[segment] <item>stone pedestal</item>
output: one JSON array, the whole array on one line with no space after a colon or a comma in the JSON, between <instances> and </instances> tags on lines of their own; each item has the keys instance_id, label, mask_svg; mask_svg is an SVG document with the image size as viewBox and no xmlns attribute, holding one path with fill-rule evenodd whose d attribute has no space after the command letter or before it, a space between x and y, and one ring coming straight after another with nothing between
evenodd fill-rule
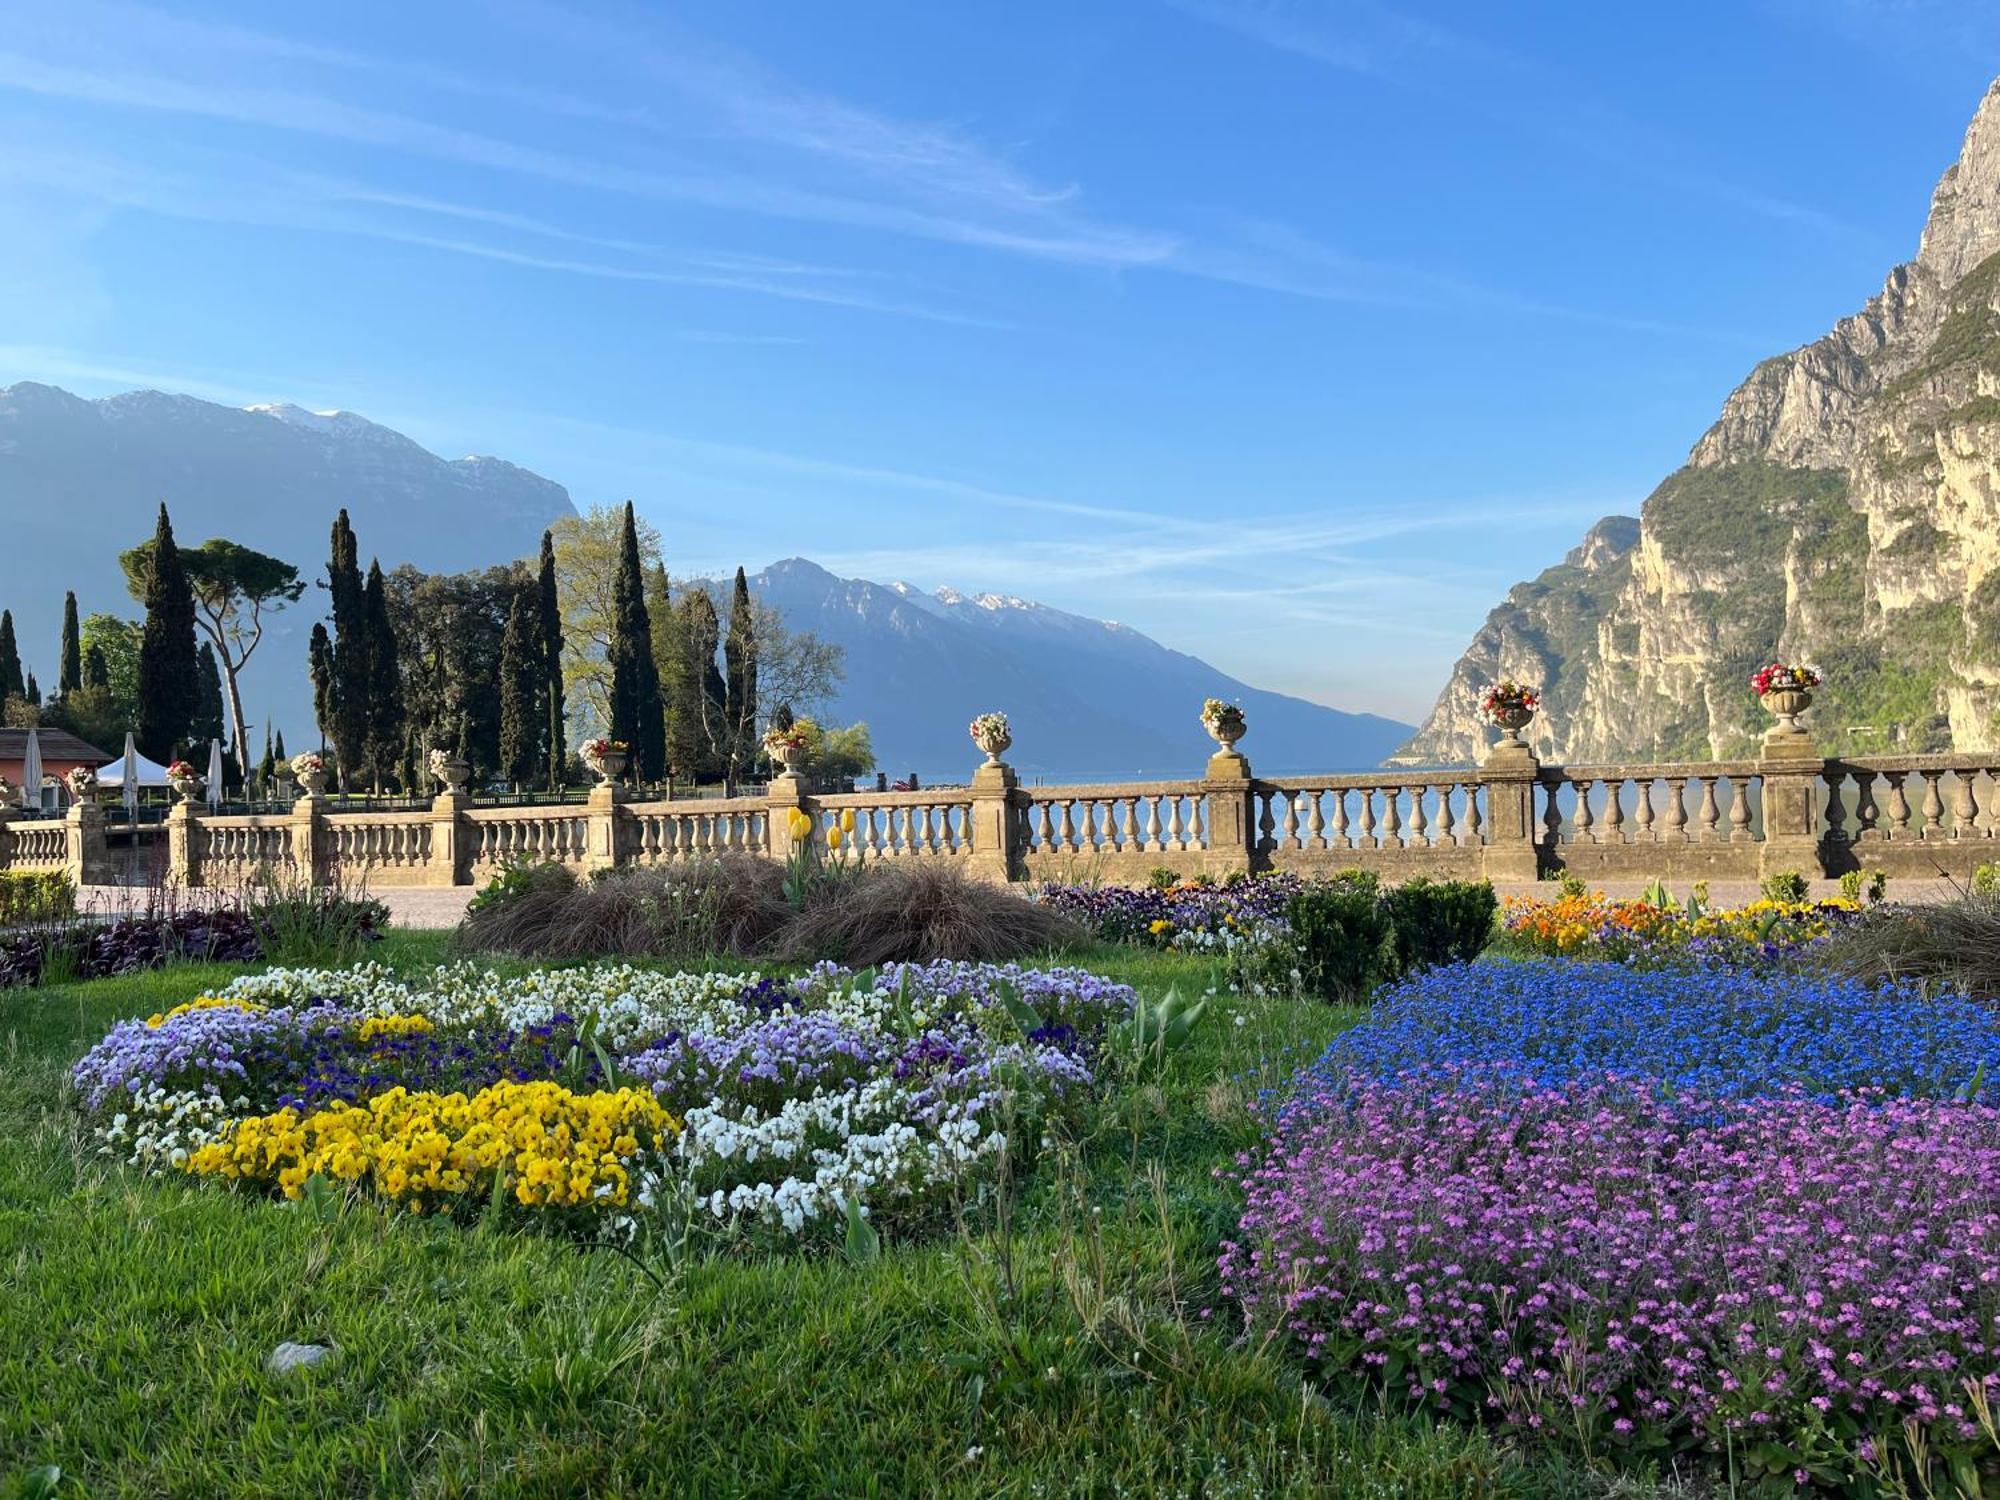
<instances>
[{"instance_id":1,"label":"stone pedestal","mask_svg":"<svg viewBox=\"0 0 2000 1500\"><path fill-rule=\"evenodd\" d=\"M73 803L66 816L66 859L68 878L76 887L110 883L111 879L109 856L104 833L102 810L94 801Z\"/></svg>"},{"instance_id":2,"label":"stone pedestal","mask_svg":"<svg viewBox=\"0 0 2000 1500\"><path fill-rule=\"evenodd\" d=\"M1251 767L1246 756L1231 747L1212 754L1204 771L1203 788L1207 827L1207 847L1203 859L1203 872L1219 878L1234 873L1247 873L1258 866L1257 836Z\"/></svg>"},{"instance_id":3,"label":"stone pedestal","mask_svg":"<svg viewBox=\"0 0 2000 1500\"><path fill-rule=\"evenodd\" d=\"M309 784L307 792L296 801L292 809L290 831L292 855L296 878L307 885L316 886L323 883L330 861L324 795L313 785ZM316 782L323 785L323 778L312 778Z\"/></svg>"},{"instance_id":4,"label":"stone pedestal","mask_svg":"<svg viewBox=\"0 0 2000 1500\"><path fill-rule=\"evenodd\" d=\"M1824 764L1810 735L1802 731L1779 733L1776 729L1767 735L1762 748L1762 808L1764 837L1759 847L1759 877L1794 871L1812 878L1821 871L1819 781Z\"/></svg>"},{"instance_id":5,"label":"stone pedestal","mask_svg":"<svg viewBox=\"0 0 2000 1500\"><path fill-rule=\"evenodd\" d=\"M449 788L434 797L429 855L427 867L427 884L447 886L470 883L476 832L463 815L471 806L471 796L466 790Z\"/></svg>"},{"instance_id":6,"label":"stone pedestal","mask_svg":"<svg viewBox=\"0 0 2000 1500\"><path fill-rule=\"evenodd\" d=\"M592 787L586 802L586 832L585 869L592 872L616 868L620 861L620 806L627 798L622 783L606 780Z\"/></svg>"},{"instance_id":7,"label":"stone pedestal","mask_svg":"<svg viewBox=\"0 0 2000 1500\"><path fill-rule=\"evenodd\" d=\"M166 820L167 847L168 851L167 878L169 884L188 889L200 888L201 873L198 849L199 831L193 805L185 800L179 800L171 807Z\"/></svg>"},{"instance_id":8,"label":"stone pedestal","mask_svg":"<svg viewBox=\"0 0 2000 1500\"><path fill-rule=\"evenodd\" d=\"M1538 878L1540 858L1536 842L1541 828L1535 810L1535 791L1540 762L1524 743L1503 740L1492 746L1479 777L1486 794L1485 844L1482 859L1482 872L1489 881L1531 882Z\"/></svg>"},{"instance_id":9,"label":"stone pedestal","mask_svg":"<svg viewBox=\"0 0 2000 1500\"><path fill-rule=\"evenodd\" d=\"M794 840L790 824L790 815L794 810L810 812L809 799L803 778L794 771L788 770L770 779L767 787L766 818L766 852L772 859L782 862L789 860L794 852Z\"/></svg>"},{"instance_id":10,"label":"stone pedestal","mask_svg":"<svg viewBox=\"0 0 2000 1500\"><path fill-rule=\"evenodd\" d=\"M972 777L971 846L968 868L976 877L998 883L1009 883L1025 872L1020 840L1021 824L1017 776L1003 761L980 764Z\"/></svg>"}]
</instances>

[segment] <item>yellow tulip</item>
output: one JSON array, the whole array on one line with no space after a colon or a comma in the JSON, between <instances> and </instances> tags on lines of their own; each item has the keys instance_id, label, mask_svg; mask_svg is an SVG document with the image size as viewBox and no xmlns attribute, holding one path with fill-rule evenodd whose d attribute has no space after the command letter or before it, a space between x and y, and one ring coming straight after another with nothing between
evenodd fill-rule
<instances>
[{"instance_id":1,"label":"yellow tulip","mask_svg":"<svg viewBox=\"0 0 2000 1500\"><path fill-rule=\"evenodd\" d=\"M840 818L840 829L847 833L852 833L855 828L855 814L850 808L842 811Z\"/></svg>"},{"instance_id":2,"label":"yellow tulip","mask_svg":"<svg viewBox=\"0 0 2000 1500\"><path fill-rule=\"evenodd\" d=\"M789 827L792 837L796 841L803 840L809 837L813 827L813 819L801 809L793 809L789 816Z\"/></svg>"},{"instance_id":3,"label":"yellow tulip","mask_svg":"<svg viewBox=\"0 0 2000 1500\"><path fill-rule=\"evenodd\" d=\"M843 838L843 829L836 825L827 831L826 840L829 849L838 850L841 846Z\"/></svg>"}]
</instances>

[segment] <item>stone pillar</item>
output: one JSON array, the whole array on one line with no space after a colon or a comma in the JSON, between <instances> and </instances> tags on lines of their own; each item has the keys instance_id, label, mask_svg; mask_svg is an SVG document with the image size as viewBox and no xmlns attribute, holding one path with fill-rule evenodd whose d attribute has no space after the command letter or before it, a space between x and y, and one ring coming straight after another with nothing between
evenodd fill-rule
<instances>
[{"instance_id":1,"label":"stone pillar","mask_svg":"<svg viewBox=\"0 0 2000 1500\"><path fill-rule=\"evenodd\" d=\"M1018 781L1011 767L1002 762L981 764L974 772L971 785L971 853L967 868L976 877L996 883L1008 883L1025 876L1024 853L1020 846L1020 827Z\"/></svg>"},{"instance_id":2,"label":"stone pillar","mask_svg":"<svg viewBox=\"0 0 2000 1500\"><path fill-rule=\"evenodd\" d=\"M1230 746L1211 755L1204 773L1203 786L1207 828L1207 847L1203 859L1203 872L1219 877L1234 873L1248 873L1261 862L1257 851L1253 786L1250 763L1242 753Z\"/></svg>"},{"instance_id":3,"label":"stone pillar","mask_svg":"<svg viewBox=\"0 0 2000 1500\"><path fill-rule=\"evenodd\" d=\"M476 832L464 815L471 805L471 796L467 791L447 788L436 796L433 803L429 858L426 870L426 883L435 886L452 886L470 883Z\"/></svg>"},{"instance_id":4,"label":"stone pillar","mask_svg":"<svg viewBox=\"0 0 2000 1500\"><path fill-rule=\"evenodd\" d=\"M325 819L325 799L323 793L309 788L293 805L290 830L292 855L297 878L309 887L324 884L330 860L328 831Z\"/></svg>"},{"instance_id":5,"label":"stone pillar","mask_svg":"<svg viewBox=\"0 0 2000 1500\"><path fill-rule=\"evenodd\" d=\"M804 779L795 772L786 771L771 778L767 787L765 848L769 858L782 862L791 859L794 847L794 839L789 825L791 813L795 810L811 814L813 810Z\"/></svg>"},{"instance_id":6,"label":"stone pillar","mask_svg":"<svg viewBox=\"0 0 2000 1500\"><path fill-rule=\"evenodd\" d=\"M198 820L191 802L183 799L176 801L170 810L166 822L168 853L167 881L171 885L189 889L200 888L202 875L198 851L199 839Z\"/></svg>"},{"instance_id":7,"label":"stone pillar","mask_svg":"<svg viewBox=\"0 0 2000 1500\"><path fill-rule=\"evenodd\" d=\"M1810 736L1803 732L1773 732L1765 738L1761 754L1763 839L1759 847L1759 876L1795 871L1811 879L1822 873L1819 779L1825 764Z\"/></svg>"},{"instance_id":8,"label":"stone pillar","mask_svg":"<svg viewBox=\"0 0 2000 1500\"><path fill-rule=\"evenodd\" d=\"M1482 851L1482 876L1491 881L1532 882L1539 876L1538 836L1541 830L1534 802L1540 763L1527 744L1502 740L1491 747L1478 779L1486 794L1485 844Z\"/></svg>"},{"instance_id":9,"label":"stone pillar","mask_svg":"<svg viewBox=\"0 0 2000 1500\"><path fill-rule=\"evenodd\" d=\"M616 868L621 861L622 851L621 835L622 805L627 796L623 785L615 781L601 781L591 788L586 801L586 837L585 868L591 872Z\"/></svg>"},{"instance_id":10,"label":"stone pillar","mask_svg":"<svg viewBox=\"0 0 2000 1500\"><path fill-rule=\"evenodd\" d=\"M104 830L102 811L94 800L74 802L66 815L66 863L69 881L76 887L108 883L110 874L110 864Z\"/></svg>"},{"instance_id":11,"label":"stone pillar","mask_svg":"<svg viewBox=\"0 0 2000 1500\"><path fill-rule=\"evenodd\" d=\"M10 804L0 802L0 871L10 868L14 858L14 850L12 826L17 816L16 809Z\"/></svg>"}]
</instances>

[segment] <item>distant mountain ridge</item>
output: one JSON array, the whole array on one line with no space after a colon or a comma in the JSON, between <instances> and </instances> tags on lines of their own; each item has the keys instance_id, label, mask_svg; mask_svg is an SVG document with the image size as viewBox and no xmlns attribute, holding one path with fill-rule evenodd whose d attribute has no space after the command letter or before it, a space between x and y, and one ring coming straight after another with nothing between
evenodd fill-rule
<instances>
[{"instance_id":1,"label":"distant mountain ridge","mask_svg":"<svg viewBox=\"0 0 2000 1500\"><path fill-rule=\"evenodd\" d=\"M534 555L545 526L575 510L564 486L494 457L443 460L403 435L350 412L312 412L290 404L237 408L151 390L87 401L51 386L29 383L0 388L0 517L11 545L0 546L0 604L15 611L27 664L52 686L63 590L75 588L82 610L132 614L116 552L149 536L157 503L166 500L184 542L222 535L296 563L309 578L322 572L334 512L348 508L365 558L445 572L480 568ZM1097 778L1197 775L1212 747L1196 721L1204 696L1241 699L1252 729L1244 747L1267 773L1372 766L1410 732L1410 726L1261 691L1128 628L1008 596L843 579L799 558L759 572L752 587L800 630L810 630L846 648L846 680L830 717L869 722L886 769L963 778L977 760L965 724L985 709L1007 710L1016 728L1013 758L1027 775ZM295 748L313 739L305 642L325 595L315 590L275 620L245 679L246 706L257 721L272 714Z\"/></svg>"},{"instance_id":2,"label":"distant mountain ridge","mask_svg":"<svg viewBox=\"0 0 2000 1500\"><path fill-rule=\"evenodd\" d=\"M90 401L45 384L25 382L0 388L0 603L14 612L26 662L53 688L63 591L74 588L82 611L133 615L117 553L151 536L158 503L168 504L179 540L191 544L221 535L292 562L310 579L323 572L331 523L341 506L349 509L364 556L446 572L478 567L533 553L547 524L575 511L565 487L510 463L485 456L446 461L399 433L350 412L313 413L288 404L242 408L147 389ZM311 737L310 689L305 677L305 642L325 597L313 590L299 604L274 617L245 679L246 705L259 721L270 712L301 746Z\"/></svg>"},{"instance_id":3,"label":"distant mountain ridge","mask_svg":"<svg viewBox=\"0 0 2000 1500\"><path fill-rule=\"evenodd\" d=\"M846 680L831 716L840 720L867 719L886 771L963 777L979 759L966 734L972 716L994 708L1009 713L1015 743L1007 758L1024 777L1103 779L1197 776L1214 746L1197 723L1202 700L1213 695L1242 702L1251 731L1242 747L1264 775L1362 768L1376 764L1408 734L1408 727L1372 714L1350 713L1244 684L1196 657L1168 648L1130 627L1077 615L1005 594L967 594L948 588L927 594L906 583L884 585L839 577L805 559L775 563L750 579L752 591L781 611L791 628L812 631L846 649Z\"/></svg>"}]
</instances>

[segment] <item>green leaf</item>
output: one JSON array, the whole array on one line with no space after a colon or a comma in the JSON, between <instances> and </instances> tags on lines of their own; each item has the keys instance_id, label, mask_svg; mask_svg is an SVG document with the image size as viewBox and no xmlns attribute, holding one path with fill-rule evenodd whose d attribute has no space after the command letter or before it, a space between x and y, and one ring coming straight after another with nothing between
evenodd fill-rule
<instances>
[{"instance_id":1,"label":"green leaf","mask_svg":"<svg viewBox=\"0 0 2000 1500\"><path fill-rule=\"evenodd\" d=\"M18 1492L23 1500L48 1500L57 1493L63 1476L59 1465L49 1464L27 1471L22 1477Z\"/></svg>"},{"instance_id":2,"label":"green leaf","mask_svg":"<svg viewBox=\"0 0 2000 1500\"><path fill-rule=\"evenodd\" d=\"M880 1256L880 1237L862 1212L862 1206L858 1198L850 1197L847 1202L847 1222L844 1246L844 1252L849 1262L857 1265L875 1262Z\"/></svg>"},{"instance_id":3,"label":"green leaf","mask_svg":"<svg viewBox=\"0 0 2000 1500\"><path fill-rule=\"evenodd\" d=\"M330 1179L321 1173L315 1172L309 1176L303 1187L300 1203L301 1210L322 1223L332 1223L339 1217L343 1203L343 1195Z\"/></svg>"}]
</instances>

